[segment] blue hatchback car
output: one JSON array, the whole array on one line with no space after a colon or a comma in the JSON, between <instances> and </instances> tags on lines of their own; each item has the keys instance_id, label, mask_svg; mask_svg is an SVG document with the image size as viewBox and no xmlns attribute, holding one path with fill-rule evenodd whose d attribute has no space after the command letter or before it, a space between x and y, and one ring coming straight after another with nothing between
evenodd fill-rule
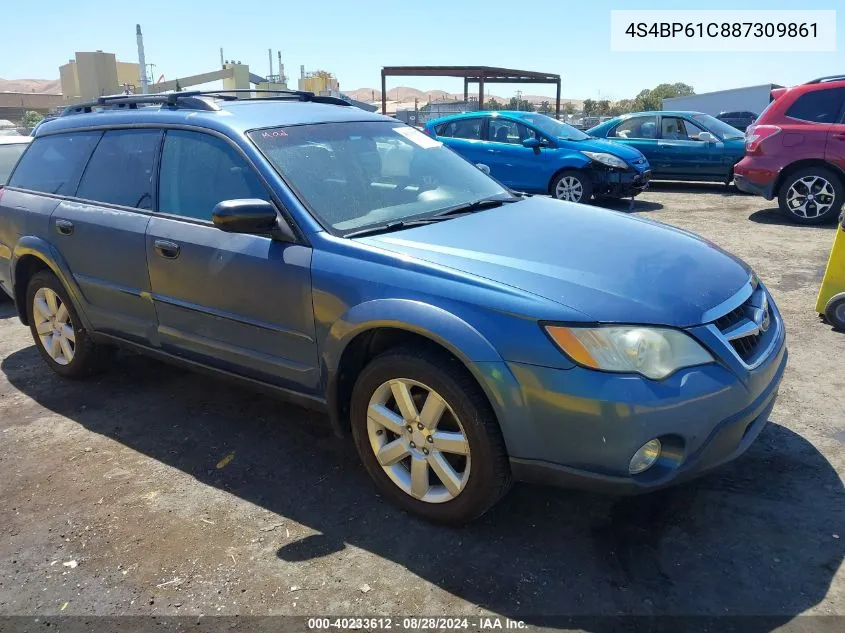
<instances>
[{"instance_id":1,"label":"blue hatchback car","mask_svg":"<svg viewBox=\"0 0 845 633\"><path fill-rule=\"evenodd\" d=\"M588 134L628 145L644 154L651 165L653 178L663 180L712 181L730 183L733 178L733 167L744 157L745 141L743 132L712 116L698 112L685 112L664 111L660 112L638 112L617 117L588 130Z\"/></svg>"},{"instance_id":2,"label":"blue hatchback car","mask_svg":"<svg viewBox=\"0 0 845 633\"><path fill-rule=\"evenodd\" d=\"M127 348L176 364L226 377L326 413L336 433L359 457L384 497L425 519L456 524L479 516L503 495L514 479L630 493L654 490L695 476L744 453L766 424L787 360L783 322L765 286L743 262L692 234L616 212L546 198L517 196L434 139L403 123L308 93L282 93L273 98L230 100L230 94L182 93L99 99L44 124L0 192L0 286L12 296L45 364L63 377L80 378L103 366L116 346Z\"/></svg>"},{"instance_id":3,"label":"blue hatchback car","mask_svg":"<svg viewBox=\"0 0 845 633\"><path fill-rule=\"evenodd\" d=\"M426 133L439 140L471 162L488 167L492 176L511 189L532 193L550 194L559 199L574 202L587 202L594 196L620 197L635 196L647 187L650 175L649 163L640 152L625 145L592 138L574 127L542 114L516 111L480 111L431 120L425 127Z\"/></svg>"}]
</instances>

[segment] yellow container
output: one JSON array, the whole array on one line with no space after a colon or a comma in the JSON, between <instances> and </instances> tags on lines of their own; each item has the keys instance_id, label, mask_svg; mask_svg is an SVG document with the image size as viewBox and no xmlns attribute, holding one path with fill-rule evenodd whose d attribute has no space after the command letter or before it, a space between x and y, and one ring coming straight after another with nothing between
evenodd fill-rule
<instances>
[{"instance_id":1,"label":"yellow container","mask_svg":"<svg viewBox=\"0 0 845 633\"><path fill-rule=\"evenodd\" d=\"M845 331L845 215L843 215L838 229L836 233L825 272L817 299L816 311L825 317L828 322L837 329Z\"/></svg>"}]
</instances>

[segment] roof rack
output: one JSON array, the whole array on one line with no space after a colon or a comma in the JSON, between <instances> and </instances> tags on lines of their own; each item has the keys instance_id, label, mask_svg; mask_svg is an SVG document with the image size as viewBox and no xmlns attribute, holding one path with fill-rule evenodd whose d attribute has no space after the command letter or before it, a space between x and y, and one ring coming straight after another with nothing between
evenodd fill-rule
<instances>
[{"instance_id":1,"label":"roof rack","mask_svg":"<svg viewBox=\"0 0 845 633\"><path fill-rule=\"evenodd\" d=\"M835 81L845 81L845 74L841 74L839 75L835 75L822 77L806 82L806 84L814 84L830 82Z\"/></svg>"},{"instance_id":2,"label":"roof rack","mask_svg":"<svg viewBox=\"0 0 845 633\"><path fill-rule=\"evenodd\" d=\"M257 93L274 95L270 97L257 98L264 100L294 100L346 106L352 106L349 102L337 97L321 96L306 91L278 90L233 89L216 91L188 91L134 95L121 95L101 96L95 100L66 107L62 115L66 115L92 112L94 108L137 109L139 105L159 105L180 108L210 111L217 111L221 109L214 101L216 99L228 101L241 100L251 100L241 98L237 95Z\"/></svg>"}]
</instances>

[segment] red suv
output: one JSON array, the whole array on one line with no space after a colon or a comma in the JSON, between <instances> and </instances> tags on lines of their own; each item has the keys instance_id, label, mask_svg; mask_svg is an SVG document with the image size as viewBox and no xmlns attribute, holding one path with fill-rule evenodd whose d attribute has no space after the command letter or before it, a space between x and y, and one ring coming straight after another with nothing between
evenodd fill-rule
<instances>
[{"instance_id":1,"label":"red suv","mask_svg":"<svg viewBox=\"0 0 845 633\"><path fill-rule=\"evenodd\" d=\"M756 121L746 129L745 157L735 166L734 177L737 189L772 199L777 197L781 211L794 222L802 224L817 224L836 220L845 201L845 75L821 78L795 87L774 89L771 93L772 101Z\"/></svg>"}]
</instances>

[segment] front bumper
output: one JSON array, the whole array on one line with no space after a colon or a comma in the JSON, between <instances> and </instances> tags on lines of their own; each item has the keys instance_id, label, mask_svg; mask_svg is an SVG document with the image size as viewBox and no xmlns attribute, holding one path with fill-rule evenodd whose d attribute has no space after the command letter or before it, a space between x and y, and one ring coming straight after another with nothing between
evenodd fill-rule
<instances>
[{"instance_id":1,"label":"front bumper","mask_svg":"<svg viewBox=\"0 0 845 633\"><path fill-rule=\"evenodd\" d=\"M616 169L593 169L593 193L600 196L621 197L634 197L648 188L651 176L651 170L639 171L630 169L623 171Z\"/></svg>"},{"instance_id":2,"label":"front bumper","mask_svg":"<svg viewBox=\"0 0 845 633\"><path fill-rule=\"evenodd\" d=\"M743 379L723 364L712 364L683 370L659 383L639 377L596 372L585 369L558 370L512 363L508 365L521 388L524 401L533 423L529 433L523 424L521 432L510 447L512 473L517 480L586 489L615 494L636 494L654 490L685 481L738 457L752 444L765 425L776 398L788 356L781 330L777 344L766 360ZM633 453L646 442L657 436L671 450L654 467L638 475L628 475L627 467Z\"/></svg>"}]
</instances>

